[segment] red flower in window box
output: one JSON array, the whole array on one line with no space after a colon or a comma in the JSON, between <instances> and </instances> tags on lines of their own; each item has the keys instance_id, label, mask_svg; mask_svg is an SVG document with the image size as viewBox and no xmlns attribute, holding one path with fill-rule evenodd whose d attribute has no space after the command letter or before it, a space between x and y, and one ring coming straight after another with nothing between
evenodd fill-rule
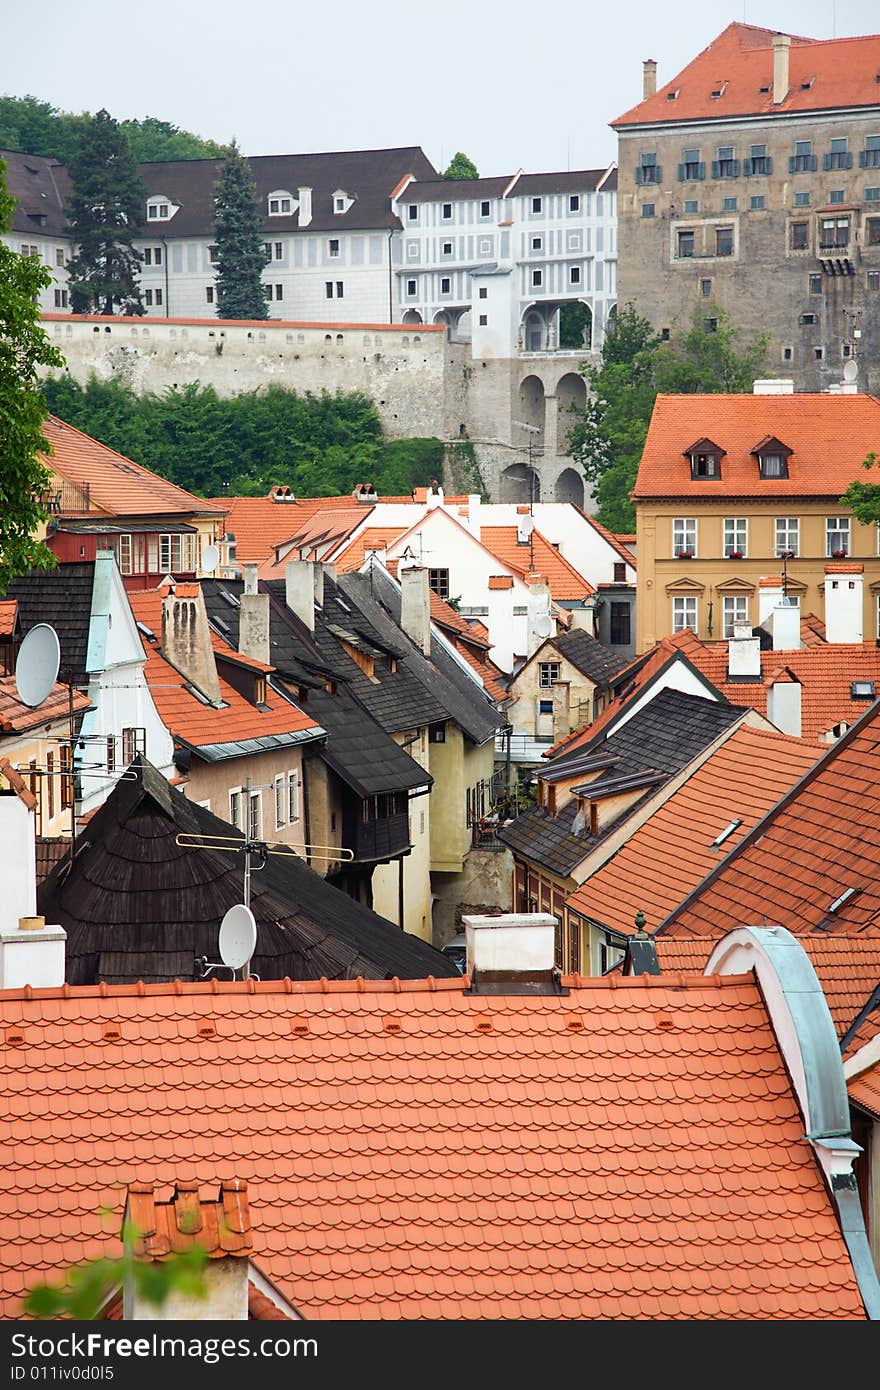
<instances>
[{"instance_id":1,"label":"red flower in window box","mask_svg":"<svg viewBox=\"0 0 880 1390\"><path fill-rule=\"evenodd\" d=\"M736 549L731 549L727 551L727 558L734 559L739 559L743 558L743 551Z\"/></svg>"},{"instance_id":2,"label":"red flower in window box","mask_svg":"<svg viewBox=\"0 0 880 1390\"><path fill-rule=\"evenodd\" d=\"M837 549L832 552L832 558L839 560L847 558L848 551L845 549Z\"/></svg>"},{"instance_id":3,"label":"red flower in window box","mask_svg":"<svg viewBox=\"0 0 880 1390\"><path fill-rule=\"evenodd\" d=\"M676 551L676 558L687 559L693 558L693 551L681 549Z\"/></svg>"}]
</instances>

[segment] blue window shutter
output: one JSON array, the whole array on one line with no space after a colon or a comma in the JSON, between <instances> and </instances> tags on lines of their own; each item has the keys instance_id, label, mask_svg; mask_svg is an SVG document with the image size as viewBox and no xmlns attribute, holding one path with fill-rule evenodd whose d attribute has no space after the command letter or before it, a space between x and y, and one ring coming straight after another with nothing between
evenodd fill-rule
<instances>
[{"instance_id":1,"label":"blue window shutter","mask_svg":"<svg viewBox=\"0 0 880 1390\"><path fill-rule=\"evenodd\" d=\"M752 159L745 159L743 162L743 172L744 176L750 176L752 173Z\"/></svg>"},{"instance_id":2,"label":"blue window shutter","mask_svg":"<svg viewBox=\"0 0 880 1390\"><path fill-rule=\"evenodd\" d=\"M733 170L732 177L738 177L740 172L740 160L733 160Z\"/></svg>"},{"instance_id":3,"label":"blue window shutter","mask_svg":"<svg viewBox=\"0 0 880 1390\"><path fill-rule=\"evenodd\" d=\"M769 175L772 173L773 167L773 162L772 157L766 157L765 164L765 173Z\"/></svg>"},{"instance_id":4,"label":"blue window shutter","mask_svg":"<svg viewBox=\"0 0 880 1390\"><path fill-rule=\"evenodd\" d=\"M847 169L851 169L853 165L853 159L852 152L847 151L845 158L845 166Z\"/></svg>"},{"instance_id":5,"label":"blue window shutter","mask_svg":"<svg viewBox=\"0 0 880 1390\"><path fill-rule=\"evenodd\" d=\"M831 157L830 153L823 154L823 170L828 172L831 168Z\"/></svg>"},{"instance_id":6,"label":"blue window shutter","mask_svg":"<svg viewBox=\"0 0 880 1390\"><path fill-rule=\"evenodd\" d=\"M655 182L659 184L662 179L662 166L656 165L655 168L656 171L655 176Z\"/></svg>"},{"instance_id":7,"label":"blue window shutter","mask_svg":"<svg viewBox=\"0 0 880 1390\"><path fill-rule=\"evenodd\" d=\"M789 156L789 172L793 174L796 170L795 156Z\"/></svg>"},{"instance_id":8,"label":"blue window shutter","mask_svg":"<svg viewBox=\"0 0 880 1390\"><path fill-rule=\"evenodd\" d=\"M685 181L685 165L682 163L678 163L678 181Z\"/></svg>"},{"instance_id":9,"label":"blue window shutter","mask_svg":"<svg viewBox=\"0 0 880 1390\"><path fill-rule=\"evenodd\" d=\"M643 181L643 172L641 166L636 166L635 171L635 182L637 186L641 185Z\"/></svg>"},{"instance_id":10,"label":"blue window shutter","mask_svg":"<svg viewBox=\"0 0 880 1390\"><path fill-rule=\"evenodd\" d=\"M818 170L818 157L815 155L810 155L810 170L814 172Z\"/></svg>"},{"instance_id":11,"label":"blue window shutter","mask_svg":"<svg viewBox=\"0 0 880 1390\"><path fill-rule=\"evenodd\" d=\"M711 177L717 180L720 176L720 166L719 161L712 161L711 166Z\"/></svg>"},{"instance_id":12,"label":"blue window shutter","mask_svg":"<svg viewBox=\"0 0 880 1390\"><path fill-rule=\"evenodd\" d=\"M859 167L863 168L867 167L867 152L863 149L859 154Z\"/></svg>"},{"instance_id":13,"label":"blue window shutter","mask_svg":"<svg viewBox=\"0 0 880 1390\"><path fill-rule=\"evenodd\" d=\"M699 171L698 176L700 180L705 180L705 168L706 170L705 162L700 162L699 167Z\"/></svg>"}]
</instances>

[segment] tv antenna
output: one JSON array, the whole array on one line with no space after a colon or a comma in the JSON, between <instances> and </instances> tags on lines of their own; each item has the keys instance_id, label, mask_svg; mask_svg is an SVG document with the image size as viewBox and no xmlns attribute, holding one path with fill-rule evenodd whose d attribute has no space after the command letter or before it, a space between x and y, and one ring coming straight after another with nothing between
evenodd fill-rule
<instances>
[{"instance_id":1,"label":"tv antenna","mask_svg":"<svg viewBox=\"0 0 880 1390\"><path fill-rule=\"evenodd\" d=\"M31 628L21 643L15 667L15 684L19 697L25 705L34 708L42 704L52 690L57 679L60 663L60 644L57 633L50 625L41 623Z\"/></svg>"}]
</instances>

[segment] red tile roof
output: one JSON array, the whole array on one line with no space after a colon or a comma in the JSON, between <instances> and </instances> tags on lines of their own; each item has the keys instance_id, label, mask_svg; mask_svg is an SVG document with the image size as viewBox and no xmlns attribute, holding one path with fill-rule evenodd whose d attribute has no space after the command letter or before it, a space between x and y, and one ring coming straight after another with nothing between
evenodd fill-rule
<instances>
[{"instance_id":1,"label":"red tile roof","mask_svg":"<svg viewBox=\"0 0 880 1390\"><path fill-rule=\"evenodd\" d=\"M869 1112L876 1120L880 1121L880 1063L875 1065L849 1080L847 1088L851 1101Z\"/></svg>"},{"instance_id":2,"label":"red tile roof","mask_svg":"<svg viewBox=\"0 0 880 1390\"><path fill-rule=\"evenodd\" d=\"M499 703L508 700L509 692L501 680L502 671L485 655L478 655L480 648L475 648L466 640L457 637L455 641L456 649L474 670L483 682L486 692L492 700Z\"/></svg>"},{"instance_id":3,"label":"red tile roof","mask_svg":"<svg viewBox=\"0 0 880 1390\"><path fill-rule=\"evenodd\" d=\"M30 812L36 809L37 803L36 798L30 790L22 777L7 758L0 757L0 775L5 783L20 799Z\"/></svg>"},{"instance_id":4,"label":"red tile roof","mask_svg":"<svg viewBox=\"0 0 880 1390\"><path fill-rule=\"evenodd\" d=\"M488 583L488 589L491 591L504 591L512 589L514 580L512 576L495 575L489 576Z\"/></svg>"},{"instance_id":5,"label":"red tile roof","mask_svg":"<svg viewBox=\"0 0 880 1390\"><path fill-rule=\"evenodd\" d=\"M37 707L27 705L19 698L14 675L0 676L0 732L20 733L68 716L71 708L71 696L68 687L56 682L44 701ZM74 714L80 714L90 707L90 701L86 695L74 689L72 700Z\"/></svg>"},{"instance_id":6,"label":"red tile roof","mask_svg":"<svg viewBox=\"0 0 880 1390\"><path fill-rule=\"evenodd\" d=\"M132 1252L137 1259L160 1260L199 1247L208 1258L239 1257L248 1258L253 1251L253 1236L248 1206L247 1183L234 1180L220 1182L218 1196L212 1200L201 1198L198 1182L177 1182L169 1198L163 1200L157 1197L154 1182L131 1182L128 1187L127 1216L134 1233Z\"/></svg>"},{"instance_id":7,"label":"red tile roof","mask_svg":"<svg viewBox=\"0 0 880 1390\"><path fill-rule=\"evenodd\" d=\"M204 704L186 689L187 681L162 656L158 643L143 639L146 656L145 676L161 719L172 735L195 747L205 744L227 744L268 735L288 733L318 728L317 723L266 685L265 710L254 706L218 673L224 707L217 709ZM161 589L130 592L129 598L135 618L153 631L158 637L162 629L162 601L168 591ZM212 631L212 647L240 664L239 654ZM247 664L262 670L271 669L247 660Z\"/></svg>"},{"instance_id":8,"label":"red tile roof","mask_svg":"<svg viewBox=\"0 0 880 1390\"><path fill-rule=\"evenodd\" d=\"M17 613L17 600L0 600L0 639L10 640L14 632Z\"/></svg>"},{"instance_id":9,"label":"red tile roof","mask_svg":"<svg viewBox=\"0 0 880 1390\"><path fill-rule=\"evenodd\" d=\"M624 538L614 533L597 521L595 517L582 511L582 514L591 526L603 537L623 561L633 568L637 567L636 557L626 544ZM635 543L637 536L633 535L629 537L630 543Z\"/></svg>"},{"instance_id":10,"label":"red tile roof","mask_svg":"<svg viewBox=\"0 0 880 1390\"><path fill-rule=\"evenodd\" d=\"M798 936L819 930L829 935L880 935L880 702L875 702L855 727L827 751L805 776L665 921L658 929L675 935L718 936L740 923L782 925ZM831 913L830 907L851 888L857 891Z\"/></svg>"},{"instance_id":11,"label":"red tile roof","mask_svg":"<svg viewBox=\"0 0 880 1390\"><path fill-rule=\"evenodd\" d=\"M661 395L657 396L632 497L636 499L676 497L706 500L717 497L779 498L812 496L839 499L852 480L865 480L863 462L869 452L877 450L880 437L880 400L872 396L798 393L794 395ZM786 479L760 479L757 462L750 452L767 433L774 433L791 451ZM727 452L721 460L721 479L692 479L685 451L704 435Z\"/></svg>"},{"instance_id":12,"label":"red tile roof","mask_svg":"<svg viewBox=\"0 0 880 1390\"><path fill-rule=\"evenodd\" d=\"M821 40L791 36L789 92L779 105L773 102L773 30L733 22L669 82L611 123L614 128L654 122L664 123L697 120L725 121L742 115L785 115L847 107L875 107L878 101L876 76L880 69L880 35ZM674 100L668 98L671 92L678 92Z\"/></svg>"},{"instance_id":13,"label":"red tile roof","mask_svg":"<svg viewBox=\"0 0 880 1390\"><path fill-rule=\"evenodd\" d=\"M403 524L399 523L386 525L381 527L367 527L361 532L339 553L335 556L333 562L340 573L360 570L369 550L384 550L395 543L413 525L412 520Z\"/></svg>"},{"instance_id":14,"label":"red tile roof","mask_svg":"<svg viewBox=\"0 0 880 1390\"><path fill-rule=\"evenodd\" d=\"M537 528L532 531L529 545L518 544L518 528L514 526L482 526L480 537L481 544L514 571L523 576L535 570L548 579L552 599L560 601L580 599L596 593L593 585L569 563L555 547Z\"/></svg>"},{"instance_id":15,"label":"red tile roof","mask_svg":"<svg viewBox=\"0 0 880 1390\"><path fill-rule=\"evenodd\" d=\"M475 627L454 608L434 591L429 590L431 620L440 627L463 638L469 645L488 650L491 644L482 632L476 631Z\"/></svg>"},{"instance_id":16,"label":"red tile roof","mask_svg":"<svg viewBox=\"0 0 880 1390\"><path fill-rule=\"evenodd\" d=\"M87 1258L117 1249L121 1205L131 1181L168 1185L184 1170L216 1185L232 1170L248 1184L258 1267L305 1318L632 1319L862 1319L864 1312L851 1264L757 985L752 977L676 978L568 980L564 997L469 995L466 981L216 983L30 990L0 994L0 1033L6 1040L0 1090L0 1242L0 1314L15 1319L27 1285Z\"/></svg>"},{"instance_id":17,"label":"red tile roof","mask_svg":"<svg viewBox=\"0 0 880 1390\"><path fill-rule=\"evenodd\" d=\"M630 836L618 851L567 898L567 908L622 934L631 934L636 911L644 911L650 929L658 925L728 852L816 761L820 750L799 740L742 726L735 731L641 827ZM742 823L721 850L712 847L714 839L736 818ZM704 969L709 950L701 963Z\"/></svg>"},{"instance_id":18,"label":"red tile roof","mask_svg":"<svg viewBox=\"0 0 880 1390\"><path fill-rule=\"evenodd\" d=\"M53 452L42 458L47 467L60 477L79 486L88 485L91 506L108 515L215 515L225 510L223 504L214 505L189 493L55 417L51 416L44 422L43 433Z\"/></svg>"}]
</instances>

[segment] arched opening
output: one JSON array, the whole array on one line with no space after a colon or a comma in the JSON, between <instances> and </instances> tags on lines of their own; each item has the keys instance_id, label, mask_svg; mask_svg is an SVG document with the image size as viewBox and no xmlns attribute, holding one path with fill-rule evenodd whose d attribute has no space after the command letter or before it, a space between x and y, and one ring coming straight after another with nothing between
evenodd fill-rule
<instances>
[{"instance_id":1,"label":"arched opening","mask_svg":"<svg viewBox=\"0 0 880 1390\"><path fill-rule=\"evenodd\" d=\"M592 312L590 306L582 301L570 301L561 305L559 313L559 347L563 350L590 350L592 341Z\"/></svg>"},{"instance_id":2,"label":"arched opening","mask_svg":"<svg viewBox=\"0 0 880 1390\"><path fill-rule=\"evenodd\" d=\"M523 320L522 344L525 351L530 352L539 352L547 349L547 326L544 316L537 310L532 309L526 313Z\"/></svg>"},{"instance_id":3,"label":"arched opening","mask_svg":"<svg viewBox=\"0 0 880 1390\"><path fill-rule=\"evenodd\" d=\"M472 318L471 311L468 307L459 315L454 336L461 341L471 341L472 333Z\"/></svg>"},{"instance_id":4,"label":"arched opening","mask_svg":"<svg viewBox=\"0 0 880 1390\"><path fill-rule=\"evenodd\" d=\"M544 443L545 411L546 407L544 385L538 376L531 374L522 379L519 390L517 420L531 428L527 430L518 430L514 427L516 443L531 444L533 449L542 448Z\"/></svg>"},{"instance_id":5,"label":"arched opening","mask_svg":"<svg viewBox=\"0 0 880 1390\"><path fill-rule=\"evenodd\" d=\"M573 468L567 468L560 473L556 481L554 493L556 502L569 502L583 508L584 500L584 485L582 476Z\"/></svg>"},{"instance_id":6,"label":"arched opening","mask_svg":"<svg viewBox=\"0 0 880 1390\"><path fill-rule=\"evenodd\" d=\"M508 466L502 473L499 482L499 501L511 503L524 503L540 501L540 479L536 471L525 464L519 463Z\"/></svg>"},{"instance_id":7,"label":"arched opening","mask_svg":"<svg viewBox=\"0 0 880 1390\"><path fill-rule=\"evenodd\" d=\"M570 372L561 377L556 387L557 405L557 430L556 453L562 455L568 454L568 436L575 422L574 410L583 410L586 404L587 394L584 378L578 373Z\"/></svg>"},{"instance_id":8,"label":"arched opening","mask_svg":"<svg viewBox=\"0 0 880 1390\"><path fill-rule=\"evenodd\" d=\"M410 309L404 313L402 322L405 324L422 324L423 320L422 316L418 310Z\"/></svg>"}]
</instances>

